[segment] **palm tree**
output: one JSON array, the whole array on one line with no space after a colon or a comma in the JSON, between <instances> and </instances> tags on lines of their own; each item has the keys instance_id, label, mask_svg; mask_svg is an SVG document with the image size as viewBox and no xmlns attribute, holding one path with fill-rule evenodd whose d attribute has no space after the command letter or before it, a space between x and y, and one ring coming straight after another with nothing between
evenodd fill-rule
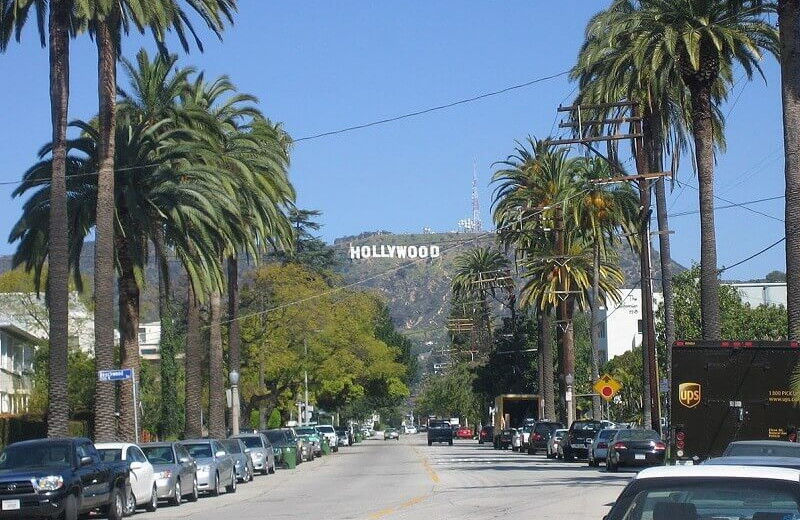
<instances>
[{"instance_id":1,"label":"palm tree","mask_svg":"<svg viewBox=\"0 0 800 520\"><path fill-rule=\"evenodd\" d=\"M796 0L778 0L778 23L780 30L780 45L784 135L786 196L785 207L787 285L788 337L794 340L800 339L800 237L796 231L800 226L800 31L800 2Z\"/></svg>"},{"instance_id":2,"label":"palm tree","mask_svg":"<svg viewBox=\"0 0 800 520\"><path fill-rule=\"evenodd\" d=\"M699 182L701 221L701 303L704 339L718 339L720 335L720 316L714 218L713 170L715 138L715 111L719 100L723 99L733 80L733 65L740 65L750 79L755 71L761 73L759 62L763 50L777 54L777 34L774 28L760 18L769 8L759 2L743 0L620 0L611 7L624 9L624 16L615 17L615 26L608 26L609 42L617 46L627 44L627 53L638 74L646 70L659 72L661 76L677 77L689 98L687 120L693 137L695 158Z\"/></svg>"},{"instance_id":3,"label":"palm tree","mask_svg":"<svg viewBox=\"0 0 800 520\"><path fill-rule=\"evenodd\" d=\"M67 436L68 432L69 411L66 390L67 386L69 269L63 259L67 257L69 250L66 177L67 159L67 134L69 91L69 42L74 25L72 18L73 0L52 0L48 2L28 0L0 0L0 53L5 51L12 35L19 41L26 21L28 21L31 8L35 9L41 46L45 46L45 33L48 37L50 76L50 95L53 145L52 150L53 166L51 171L50 208L47 226L53 239L46 254L55 261L49 263L48 272L49 335L49 374L47 428L48 436Z\"/></svg>"},{"instance_id":4,"label":"palm tree","mask_svg":"<svg viewBox=\"0 0 800 520\"><path fill-rule=\"evenodd\" d=\"M582 162L580 179L584 182L585 196L576 198L577 202L573 207L573 220L592 244L592 284L591 293L588 299L591 313L591 365L593 386L599 378L599 336L601 324L598 311L601 304L605 305L604 296L600 292L600 264L605 259L616 260L616 247L621 243L620 230L624 231L633 246L636 241L632 232L637 228L638 214L637 199L628 185L602 184L596 182L612 177L611 167L605 159L596 158ZM598 420L602 418L600 396L596 394L593 398L593 417Z\"/></svg>"},{"instance_id":5,"label":"palm tree","mask_svg":"<svg viewBox=\"0 0 800 520\"><path fill-rule=\"evenodd\" d=\"M471 352L487 353L492 341L492 324L488 296L498 299L498 289L507 292L513 293L513 283L510 278L508 260L502 252L488 247L479 247L456 256L454 263L455 270L451 286L455 301L470 302L472 310L472 339L470 347Z\"/></svg>"}]
</instances>

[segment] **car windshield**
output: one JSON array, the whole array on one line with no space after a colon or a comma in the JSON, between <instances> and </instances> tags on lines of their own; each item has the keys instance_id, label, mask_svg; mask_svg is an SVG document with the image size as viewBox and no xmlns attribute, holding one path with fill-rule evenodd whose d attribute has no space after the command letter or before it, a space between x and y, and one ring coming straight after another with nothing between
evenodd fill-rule
<instances>
[{"instance_id":1,"label":"car windshield","mask_svg":"<svg viewBox=\"0 0 800 520\"><path fill-rule=\"evenodd\" d=\"M247 448L262 448L262 442L260 437L254 436L250 436L246 437L238 437L244 443Z\"/></svg>"},{"instance_id":2,"label":"car windshield","mask_svg":"<svg viewBox=\"0 0 800 520\"><path fill-rule=\"evenodd\" d=\"M316 435L318 432L313 428L303 427L305 428L296 428L295 432L296 431L297 435Z\"/></svg>"},{"instance_id":3,"label":"car windshield","mask_svg":"<svg viewBox=\"0 0 800 520\"><path fill-rule=\"evenodd\" d=\"M285 442L286 438L283 432L279 431L267 431L265 434L270 442L270 443L275 444L281 444Z\"/></svg>"},{"instance_id":4,"label":"car windshield","mask_svg":"<svg viewBox=\"0 0 800 520\"><path fill-rule=\"evenodd\" d=\"M779 445L731 443L724 453L725 456L757 456L780 457L800 457L800 444L794 445Z\"/></svg>"},{"instance_id":5,"label":"car windshield","mask_svg":"<svg viewBox=\"0 0 800 520\"><path fill-rule=\"evenodd\" d=\"M430 427L433 428L451 428L451 427L450 423L443 421L435 421L430 423Z\"/></svg>"},{"instance_id":6,"label":"car windshield","mask_svg":"<svg viewBox=\"0 0 800 520\"><path fill-rule=\"evenodd\" d=\"M16 469L30 467L62 467L71 465L70 454L71 447L67 444L49 444L45 445L12 446L5 449L0 457L0 469Z\"/></svg>"},{"instance_id":7,"label":"car windshield","mask_svg":"<svg viewBox=\"0 0 800 520\"><path fill-rule=\"evenodd\" d=\"M230 440L223 440L222 443L228 452L233 453L242 453L241 446L237 440L234 439Z\"/></svg>"},{"instance_id":8,"label":"car windshield","mask_svg":"<svg viewBox=\"0 0 800 520\"><path fill-rule=\"evenodd\" d=\"M115 449L97 449L98 452L102 460L106 462L113 462L122 460L122 450L117 448Z\"/></svg>"},{"instance_id":9,"label":"car windshield","mask_svg":"<svg viewBox=\"0 0 800 520\"><path fill-rule=\"evenodd\" d=\"M577 422L573 424L573 430L577 431L580 430L602 430L602 424L598 422Z\"/></svg>"},{"instance_id":10,"label":"car windshield","mask_svg":"<svg viewBox=\"0 0 800 520\"><path fill-rule=\"evenodd\" d=\"M184 445L187 449L192 457L197 459L202 458L212 458L211 446L207 443L199 443L195 444L186 444Z\"/></svg>"},{"instance_id":11,"label":"car windshield","mask_svg":"<svg viewBox=\"0 0 800 520\"><path fill-rule=\"evenodd\" d=\"M616 435L615 440L660 440L659 435L655 431L651 430L619 430Z\"/></svg>"},{"instance_id":12,"label":"car windshield","mask_svg":"<svg viewBox=\"0 0 800 520\"><path fill-rule=\"evenodd\" d=\"M614 430L606 429L607 430L603 430L598 433L598 438L601 440L607 440L612 438L616 435L617 431L618 430Z\"/></svg>"},{"instance_id":13,"label":"car windshield","mask_svg":"<svg viewBox=\"0 0 800 520\"><path fill-rule=\"evenodd\" d=\"M751 479L721 479L715 482L669 483L650 484L651 489L643 490L636 495L622 518L626 520L660 520L709 518L742 519L765 518L798 518L800 511L798 504L799 496L794 483L795 490L781 489L774 482L755 482Z\"/></svg>"},{"instance_id":14,"label":"car windshield","mask_svg":"<svg viewBox=\"0 0 800 520\"><path fill-rule=\"evenodd\" d=\"M162 464L173 463L175 462L173 452L171 446L143 446L142 450L148 459L153 464Z\"/></svg>"},{"instance_id":15,"label":"car windshield","mask_svg":"<svg viewBox=\"0 0 800 520\"><path fill-rule=\"evenodd\" d=\"M569 430L562 429L560 429L555 431L554 436L556 438L560 438L564 436L567 432Z\"/></svg>"},{"instance_id":16,"label":"car windshield","mask_svg":"<svg viewBox=\"0 0 800 520\"><path fill-rule=\"evenodd\" d=\"M317 429L322 432L327 433L335 433L335 431L333 427L329 425L319 425L321 426L317 426Z\"/></svg>"}]
</instances>

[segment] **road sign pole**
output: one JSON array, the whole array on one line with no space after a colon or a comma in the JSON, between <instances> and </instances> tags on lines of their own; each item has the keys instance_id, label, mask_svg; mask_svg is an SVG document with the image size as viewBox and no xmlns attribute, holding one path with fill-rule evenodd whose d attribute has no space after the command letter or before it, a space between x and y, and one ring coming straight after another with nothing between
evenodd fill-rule
<instances>
[{"instance_id":1,"label":"road sign pole","mask_svg":"<svg viewBox=\"0 0 800 520\"><path fill-rule=\"evenodd\" d=\"M134 369L131 369L132 375L132 392L134 412L135 443L138 444L139 442L139 423L138 419L137 384L136 374Z\"/></svg>"}]
</instances>

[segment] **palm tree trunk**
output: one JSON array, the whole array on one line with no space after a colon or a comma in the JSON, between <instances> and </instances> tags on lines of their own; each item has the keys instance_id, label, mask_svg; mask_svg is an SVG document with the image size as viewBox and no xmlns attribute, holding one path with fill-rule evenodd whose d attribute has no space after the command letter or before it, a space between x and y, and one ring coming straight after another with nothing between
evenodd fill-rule
<instances>
[{"instance_id":1,"label":"palm tree trunk","mask_svg":"<svg viewBox=\"0 0 800 520\"><path fill-rule=\"evenodd\" d=\"M700 268L701 302L701 319L703 340L721 339L721 327L716 247L714 205L714 175L713 128L710 86L693 84L690 83L693 132L699 184L699 199L701 234Z\"/></svg>"},{"instance_id":2,"label":"palm tree trunk","mask_svg":"<svg viewBox=\"0 0 800 520\"><path fill-rule=\"evenodd\" d=\"M671 251L666 198L665 177L656 181L655 185L659 239L659 247L664 315L666 344L666 360L668 385L671 389L672 375L672 349L676 339L674 297L671 263ZM669 401L671 393L667 392L666 396L667 402L665 413L670 410Z\"/></svg>"},{"instance_id":3,"label":"palm tree trunk","mask_svg":"<svg viewBox=\"0 0 800 520\"><path fill-rule=\"evenodd\" d=\"M96 231L94 267L95 333L95 355L98 370L114 369L114 296L113 292L114 278L114 226L115 208L114 185L115 124L116 118L116 45L111 25L113 20L98 22L96 40L98 56L99 136L99 168L96 210ZM115 441L116 435L114 420L115 389L113 384L97 384L95 394L95 436L99 442ZM120 291L120 305L124 295ZM120 425L121 431L129 432ZM120 280L120 289L124 283Z\"/></svg>"},{"instance_id":4,"label":"palm tree trunk","mask_svg":"<svg viewBox=\"0 0 800 520\"><path fill-rule=\"evenodd\" d=\"M140 373L138 334L139 324L139 289L134 270L133 259L131 255L130 246L126 239L119 236L116 239L120 271L118 283L120 342L120 367L125 368L130 368L134 370L135 378L138 382ZM118 426L118 438L123 441L130 442L136 442L137 434L134 417L133 385L134 381L129 380L121 382L120 389L120 418Z\"/></svg>"},{"instance_id":5,"label":"palm tree trunk","mask_svg":"<svg viewBox=\"0 0 800 520\"><path fill-rule=\"evenodd\" d=\"M241 342L239 320L238 322L239 312L238 264L238 256L235 254L228 257L228 314L229 360L230 370L233 371L241 372L240 361L240 346Z\"/></svg>"},{"instance_id":6,"label":"palm tree trunk","mask_svg":"<svg viewBox=\"0 0 800 520\"><path fill-rule=\"evenodd\" d=\"M597 237L593 246L593 257L592 294L590 299L591 321L591 357L592 379L592 387L596 384L599 378L599 330L600 326L599 315L599 305L600 301L599 286L599 276L600 250L599 237ZM602 419L602 410L601 397L593 394L592 403L593 418L596 420Z\"/></svg>"},{"instance_id":7,"label":"palm tree trunk","mask_svg":"<svg viewBox=\"0 0 800 520\"><path fill-rule=\"evenodd\" d=\"M800 227L800 0L779 0L778 22L780 29L780 46L785 158L785 209L787 288L788 333L789 339L796 340L800 339L800 235L797 231Z\"/></svg>"},{"instance_id":8,"label":"palm tree trunk","mask_svg":"<svg viewBox=\"0 0 800 520\"><path fill-rule=\"evenodd\" d=\"M642 311L642 371L643 407L642 412L643 426L647 427L652 424L652 403L650 391L651 385L651 374L650 370L651 358L651 353L654 349L648 333L649 328L648 299L652 306L652 294L649 290L651 273L649 252L649 242L650 188L648 179L644 179L639 182L639 190L641 211L640 228L640 288Z\"/></svg>"},{"instance_id":9,"label":"palm tree trunk","mask_svg":"<svg viewBox=\"0 0 800 520\"><path fill-rule=\"evenodd\" d=\"M200 329L200 313L199 304L192 284L189 280L188 284L187 313L187 325L185 359L186 399L185 407L184 438L201 438L203 433L201 417L202 411L202 380L201 361L203 356Z\"/></svg>"},{"instance_id":10,"label":"palm tree trunk","mask_svg":"<svg viewBox=\"0 0 800 520\"><path fill-rule=\"evenodd\" d=\"M562 373L564 378L568 375L572 376L574 381L575 375L575 357L574 334L573 318L574 302L572 296L567 296L560 306L563 308L561 317L563 329L562 334L562 340L563 348L562 352L563 358ZM571 399L567 402L566 397L567 387L565 379L565 384L563 388L563 393L565 397L565 406L570 407L573 414L573 420L577 418L576 409L576 401L573 381L573 385ZM569 417L569 412L566 416Z\"/></svg>"},{"instance_id":11,"label":"palm tree trunk","mask_svg":"<svg viewBox=\"0 0 800 520\"><path fill-rule=\"evenodd\" d=\"M545 419L554 420L556 416L554 375L554 365L552 331L553 325L551 311L538 310L539 330L539 347L542 377L542 390L544 402L544 409Z\"/></svg>"},{"instance_id":12,"label":"palm tree trunk","mask_svg":"<svg viewBox=\"0 0 800 520\"><path fill-rule=\"evenodd\" d=\"M223 351L221 329L221 295L219 289L214 289L211 294L209 302L210 314L209 367L209 435L213 438L226 438L225 419L225 391L223 369Z\"/></svg>"},{"instance_id":13,"label":"palm tree trunk","mask_svg":"<svg viewBox=\"0 0 800 520\"><path fill-rule=\"evenodd\" d=\"M68 437L69 410L67 392L68 367L68 308L69 290L68 286L69 266L65 260L68 256L68 225L66 182L67 129L69 92L69 50L70 2L66 0L52 0L50 5L49 30L50 94L53 142L53 154L50 195L48 270L49 324L49 366L47 432L48 437Z\"/></svg>"}]
</instances>

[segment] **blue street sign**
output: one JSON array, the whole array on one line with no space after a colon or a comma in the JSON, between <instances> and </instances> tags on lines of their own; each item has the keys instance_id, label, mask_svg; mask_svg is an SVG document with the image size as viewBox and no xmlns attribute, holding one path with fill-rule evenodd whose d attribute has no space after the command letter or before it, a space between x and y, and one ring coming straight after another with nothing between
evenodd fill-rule
<instances>
[{"instance_id":1,"label":"blue street sign","mask_svg":"<svg viewBox=\"0 0 800 520\"><path fill-rule=\"evenodd\" d=\"M98 378L101 382L129 380L133 378L133 369L123 369L119 370L104 370L98 371Z\"/></svg>"}]
</instances>

